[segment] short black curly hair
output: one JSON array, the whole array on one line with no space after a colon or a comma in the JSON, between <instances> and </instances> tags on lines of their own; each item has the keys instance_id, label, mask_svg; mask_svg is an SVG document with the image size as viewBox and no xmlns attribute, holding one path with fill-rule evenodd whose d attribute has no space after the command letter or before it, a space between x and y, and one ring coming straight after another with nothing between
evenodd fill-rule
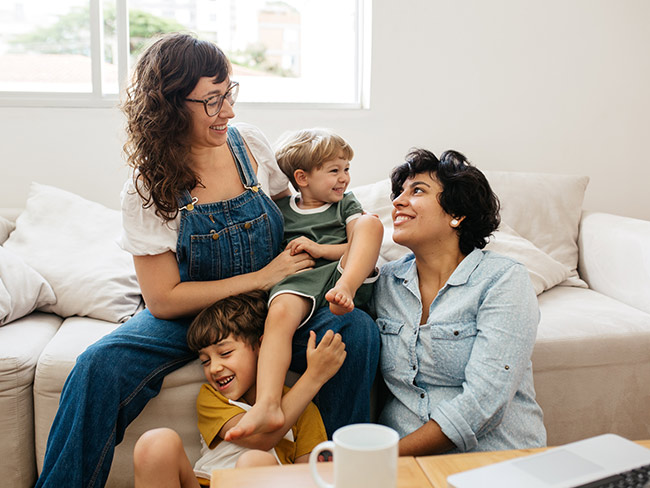
<instances>
[{"instance_id":1,"label":"short black curly hair","mask_svg":"<svg viewBox=\"0 0 650 488\"><path fill-rule=\"evenodd\" d=\"M418 174L427 173L442 185L442 191L438 198L441 207L449 215L457 218L465 217L457 228L460 251L466 256L475 248L484 248L488 241L488 237L497 229L500 223L500 202L492 190L484 174L470 163L464 155L454 150L449 150L442 153L439 160L432 152L425 149L417 148L411 150L407 155L404 163L394 168L391 174L391 200L402 194L404 182Z\"/></svg>"}]
</instances>

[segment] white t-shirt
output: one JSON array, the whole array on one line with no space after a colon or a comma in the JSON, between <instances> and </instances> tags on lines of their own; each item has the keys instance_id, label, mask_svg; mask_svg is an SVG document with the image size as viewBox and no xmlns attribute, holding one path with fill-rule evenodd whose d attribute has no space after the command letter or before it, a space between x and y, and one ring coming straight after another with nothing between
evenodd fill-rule
<instances>
[{"instance_id":1,"label":"white t-shirt","mask_svg":"<svg viewBox=\"0 0 650 488\"><path fill-rule=\"evenodd\" d=\"M169 251L176 252L176 246L180 221L180 212L174 220L167 222L156 215L154 205L144 209L142 199L135 189L133 179L129 178L125 183L121 193L122 215L123 230L118 243L125 250L134 255L155 255ZM263 133L254 126L244 123L231 124L237 128L258 165L257 176L259 183L266 194L270 196L280 194L288 188L289 182L278 166L272 148Z\"/></svg>"}]
</instances>

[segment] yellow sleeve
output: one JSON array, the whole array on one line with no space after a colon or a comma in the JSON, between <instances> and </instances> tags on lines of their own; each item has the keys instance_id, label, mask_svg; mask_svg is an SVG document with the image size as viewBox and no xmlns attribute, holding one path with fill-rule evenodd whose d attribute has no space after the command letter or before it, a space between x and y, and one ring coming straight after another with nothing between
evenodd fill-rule
<instances>
[{"instance_id":1,"label":"yellow sleeve","mask_svg":"<svg viewBox=\"0 0 650 488\"><path fill-rule=\"evenodd\" d=\"M325 429L319 410L313 402L310 402L295 424L294 436L296 446L294 459L311 452L319 443L327 440L327 435Z\"/></svg>"},{"instance_id":2,"label":"yellow sleeve","mask_svg":"<svg viewBox=\"0 0 650 488\"><path fill-rule=\"evenodd\" d=\"M208 384L203 384L197 398L198 428L206 444L212 449L220 440L217 435L225 423L238 414L245 413L243 409L235 405L230 404L227 398L222 395Z\"/></svg>"}]
</instances>

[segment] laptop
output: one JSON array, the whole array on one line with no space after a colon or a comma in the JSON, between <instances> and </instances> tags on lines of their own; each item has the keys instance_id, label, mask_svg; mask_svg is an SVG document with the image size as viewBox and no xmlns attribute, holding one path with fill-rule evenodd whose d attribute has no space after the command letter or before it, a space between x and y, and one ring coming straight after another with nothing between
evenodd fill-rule
<instances>
[{"instance_id":1,"label":"laptop","mask_svg":"<svg viewBox=\"0 0 650 488\"><path fill-rule=\"evenodd\" d=\"M451 475L447 477L448 488L574 488L646 465L650 464L650 450L636 443L614 434L605 434L554 448L532 455L497 463Z\"/></svg>"}]
</instances>

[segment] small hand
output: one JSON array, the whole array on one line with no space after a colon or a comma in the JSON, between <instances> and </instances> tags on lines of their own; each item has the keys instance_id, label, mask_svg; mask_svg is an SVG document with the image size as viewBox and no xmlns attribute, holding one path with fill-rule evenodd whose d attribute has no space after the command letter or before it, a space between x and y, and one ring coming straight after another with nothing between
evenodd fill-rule
<instances>
[{"instance_id":1,"label":"small hand","mask_svg":"<svg viewBox=\"0 0 650 488\"><path fill-rule=\"evenodd\" d=\"M311 257L315 258L319 258L323 256L322 247L320 245L306 237L301 236L295 239L294 239L287 244L286 249L290 251L292 255L304 252L308 253Z\"/></svg>"},{"instance_id":2,"label":"small hand","mask_svg":"<svg viewBox=\"0 0 650 488\"><path fill-rule=\"evenodd\" d=\"M310 331L310 335L307 347L307 369L305 373L311 375L315 381L322 385L330 379L340 368L344 361L347 354L341 335L329 329L321 339L320 343L316 347L316 335L314 331Z\"/></svg>"}]
</instances>

